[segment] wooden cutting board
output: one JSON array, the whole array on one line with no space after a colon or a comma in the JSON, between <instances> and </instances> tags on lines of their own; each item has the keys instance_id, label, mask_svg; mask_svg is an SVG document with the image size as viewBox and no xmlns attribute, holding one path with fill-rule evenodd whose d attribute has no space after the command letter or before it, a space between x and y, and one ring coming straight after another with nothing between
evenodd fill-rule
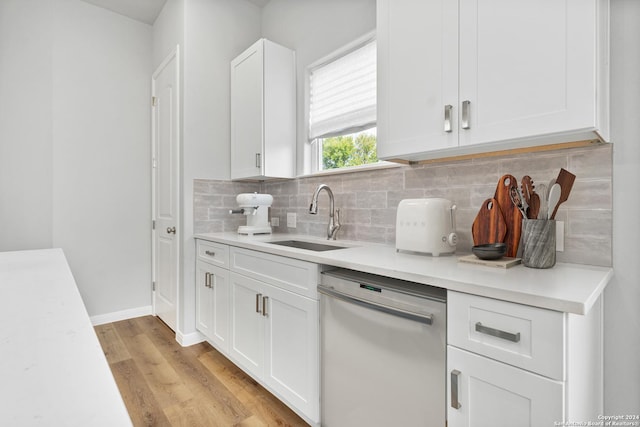
<instances>
[{"instance_id":1,"label":"wooden cutting board","mask_svg":"<svg viewBox=\"0 0 640 427\"><path fill-rule=\"evenodd\" d=\"M474 245L490 243L503 243L507 229L507 225L499 205L495 198L491 198L484 201L472 225L472 233Z\"/></svg>"},{"instance_id":2,"label":"wooden cutting board","mask_svg":"<svg viewBox=\"0 0 640 427\"><path fill-rule=\"evenodd\" d=\"M504 239L507 249L505 256L510 257L516 257L520 240L522 225L522 215L519 209L512 203L510 195L510 188L514 186L517 190L518 182L514 176L507 174L501 177L497 185L494 197L496 200L503 214L506 225L506 233Z\"/></svg>"}]
</instances>

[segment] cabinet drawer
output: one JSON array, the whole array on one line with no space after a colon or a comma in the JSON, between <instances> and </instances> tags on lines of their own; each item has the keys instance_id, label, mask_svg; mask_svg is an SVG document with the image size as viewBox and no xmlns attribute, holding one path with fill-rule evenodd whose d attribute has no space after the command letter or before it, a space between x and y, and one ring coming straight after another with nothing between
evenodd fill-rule
<instances>
[{"instance_id":1,"label":"cabinet drawer","mask_svg":"<svg viewBox=\"0 0 640 427\"><path fill-rule=\"evenodd\" d=\"M229 247L226 245L197 239L197 257L198 259L217 266L228 269L229 267Z\"/></svg>"},{"instance_id":2,"label":"cabinet drawer","mask_svg":"<svg viewBox=\"0 0 640 427\"><path fill-rule=\"evenodd\" d=\"M285 257L233 247L230 250L230 269L244 275L273 285L313 299L317 299L317 288L320 267L316 264Z\"/></svg>"},{"instance_id":3,"label":"cabinet drawer","mask_svg":"<svg viewBox=\"0 0 640 427\"><path fill-rule=\"evenodd\" d=\"M539 308L450 291L448 295L448 344L455 346L558 380L564 380L564 344L565 318L563 313Z\"/></svg>"}]
</instances>

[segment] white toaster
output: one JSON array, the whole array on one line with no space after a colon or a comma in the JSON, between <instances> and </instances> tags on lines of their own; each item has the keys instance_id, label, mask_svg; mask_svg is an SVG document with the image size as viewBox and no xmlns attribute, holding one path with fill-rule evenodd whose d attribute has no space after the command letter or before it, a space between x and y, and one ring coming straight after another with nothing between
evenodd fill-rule
<instances>
[{"instance_id":1,"label":"white toaster","mask_svg":"<svg viewBox=\"0 0 640 427\"><path fill-rule=\"evenodd\" d=\"M396 228L396 251L407 251L430 254L434 256L453 253L456 251L457 237L455 230L455 214L456 206L450 200L439 198L427 198L423 199L405 199L400 202L397 209Z\"/></svg>"}]
</instances>

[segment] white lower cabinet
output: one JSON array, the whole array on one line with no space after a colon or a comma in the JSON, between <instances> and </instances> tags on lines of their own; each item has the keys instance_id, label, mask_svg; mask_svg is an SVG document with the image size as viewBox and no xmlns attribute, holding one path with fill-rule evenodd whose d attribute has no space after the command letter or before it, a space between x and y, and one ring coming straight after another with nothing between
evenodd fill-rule
<instances>
[{"instance_id":1,"label":"white lower cabinet","mask_svg":"<svg viewBox=\"0 0 640 427\"><path fill-rule=\"evenodd\" d=\"M248 372L263 382L271 391L308 417L310 421L318 422L319 412L319 392L318 301L290 292L236 273L231 272L231 321L232 327L230 357Z\"/></svg>"},{"instance_id":2,"label":"white lower cabinet","mask_svg":"<svg viewBox=\"0 0 640 427\"><path fill-rule=\"evenodd\" d=\"M603 410L602 381L602 303L599 299L587 315L574 315L462 293L449 291L447 303L447 392L448 400L447 409L448 427L536 427L594 422Z\"/></svg>"},{"instance_id":3,"label":"white lower cabinet","mask_svg":"<svg viewBox=\"0 0 640 427\"><path fill-rule=\"evenodd\" d=\"M555 422L563 419L563 398L564 388L562 382L552 380L529 372L452 346L448 346L448 363L451 368L448 376L450 403L448 413L448 426L525 427L532 426L553 426Z\"/></svg>"},{"instance_id":4,"label":"white lower cabinet","mask_svg":"<svg viewBox=\"0 0 640 427\"><path fill-rule=\"evenodd\" d=\"M229 342L229 271L224 269L198 260L196 270L196 327L214 346L224 354L228 354Z\"/></svg>"},{"instance_id":5,"label":"white lower cabinet","mask_svg":"<svg viewBox=\"0 0 640 427\"><path fill-rule=\"evenodd\" d=\"M311 424L319 425L320 408L319 351L319 325L318 300L316 288L319 278L320 267L315 264L284 257L198 240L197 245L198 254L196 281L196 326L209 342Z\"/></svg>"}]
</instances>

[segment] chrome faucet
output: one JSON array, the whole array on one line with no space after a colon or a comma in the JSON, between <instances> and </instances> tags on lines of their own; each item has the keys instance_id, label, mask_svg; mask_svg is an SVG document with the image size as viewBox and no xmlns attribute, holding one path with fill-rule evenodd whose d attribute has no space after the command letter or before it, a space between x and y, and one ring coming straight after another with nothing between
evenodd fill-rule
<instances>
[{"instance_id":1,"label":"chrome faucet","mask_svg":"<svg viewBox=\"0 0 640 427\"><path fill-rule=\"evenodd\" d=\"M329 197L330 203L329 221L327 231L327 240L333 239L334 240L336 239L336 235L341 226L339 222L340 210L334 208L334 196L332 191L329 186L325 184L320 184L316 190L312 198L311 204L309 210L309 214L317 214L318 208L318 197L320 193L323 189L327 192Z\"/></svg>"}]
</instances>

